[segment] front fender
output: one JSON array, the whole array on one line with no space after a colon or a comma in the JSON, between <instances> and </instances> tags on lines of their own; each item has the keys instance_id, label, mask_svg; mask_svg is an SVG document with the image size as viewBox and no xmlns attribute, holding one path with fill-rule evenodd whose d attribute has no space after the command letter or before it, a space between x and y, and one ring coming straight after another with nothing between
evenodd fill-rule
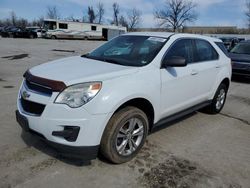
<instances>
[{"instance_id":1,"label":"front fender","mask_svg":"<svg viewBox=\"0 0 250 188\"><path fill-rule=\"evenodd\" d=\"M85 105L84 104L84 108L90 113L95 114L114 113L121 105L132 99L138 98L142 98L147 100L151 103L155 110L157 112L159 111L160 101L160 74L155 71L143 72L138 72L138 73L125 76L110 80L104 81L101 90L94 99ZM156 114L156 120L158 112Z\"/></svg>"}]
</instances>

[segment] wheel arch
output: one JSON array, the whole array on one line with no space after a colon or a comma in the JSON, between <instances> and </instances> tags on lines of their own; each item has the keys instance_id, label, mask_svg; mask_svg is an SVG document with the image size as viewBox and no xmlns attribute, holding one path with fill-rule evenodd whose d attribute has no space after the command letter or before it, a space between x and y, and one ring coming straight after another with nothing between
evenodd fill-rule
<instances>
[{"instance_id":1,"label":"wheel arch","mask_svg":"<svg viewBox=\"0 0 250 188\"><path fill-rule=\"evenodd\" d=\"M227 89L229 89L230 83L230 79L228 78L224 78L221 82L220 84L224 83L227 87Z\"/></svg>"},{"instance_id":2,"label":"wheel arch","mask_svg":"<svg viewBox=\"0 0 250 188\"><path fill-rule=\"evenodd\" d=\"M145 113L148 118L149 124L149 131L150 131L154 122L155 114L155 110L151 102L145 98L139 97L137 98L130 99L125 102L124 102L120 105L118 107L114 112L111 117L118 111L128 106L132 106L137 108L141 110Z\"/></svg>"}]
</instances>

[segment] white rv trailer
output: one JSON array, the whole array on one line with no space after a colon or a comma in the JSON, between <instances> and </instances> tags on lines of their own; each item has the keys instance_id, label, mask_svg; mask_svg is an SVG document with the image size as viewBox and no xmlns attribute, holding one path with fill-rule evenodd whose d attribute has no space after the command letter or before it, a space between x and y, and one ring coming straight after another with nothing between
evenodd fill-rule
<instances>
[{"instance_id":1,"label":"white rv trailer","mask_svg":"<svg viewBox=\"0 0 250 188\"><path fill-rule=\"evenodd\" d=\"M121 34L126 33L127 31L126 27L111 25L106 25L91 23L78 22L74 21L69 21L50 19L46 19L45 18L43 27L47 30L47 34L46 36L47 38L56 39L56 38L61 39L96 39L109 40L114 37Z\"/></svg>"}]
</instances>

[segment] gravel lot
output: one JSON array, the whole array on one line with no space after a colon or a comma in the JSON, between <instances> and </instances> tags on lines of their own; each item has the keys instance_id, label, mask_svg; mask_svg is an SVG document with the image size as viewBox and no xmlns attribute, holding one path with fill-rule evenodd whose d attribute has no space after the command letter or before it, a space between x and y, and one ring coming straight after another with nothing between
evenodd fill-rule
<instances>
[{"instance_id":1,"label":"gravel lot","mask_svg":"<svg viewBox=\"0 0 250 188\"><path fill-rule=\"evenodd\" d=\"M245 80L237 80L232 82L227 102L221 114L215 115L209 115L198 112L182 119L171 125L166 125L161 131L156 131L148 137L145 147L135 159L128 163L120 165L113 165L101 158L94 160L89 164L84 164L80 162L62 158L42 141L22 132L15 120L16 100L18 89L22 79L22 75L28 68L51 60L85 53L104 42L99 41L76 41L33 39L0 39L0 120L0 187L71 187L116 187L231 187L250 187L250 82Z\"/></svg>"}]
</instances>

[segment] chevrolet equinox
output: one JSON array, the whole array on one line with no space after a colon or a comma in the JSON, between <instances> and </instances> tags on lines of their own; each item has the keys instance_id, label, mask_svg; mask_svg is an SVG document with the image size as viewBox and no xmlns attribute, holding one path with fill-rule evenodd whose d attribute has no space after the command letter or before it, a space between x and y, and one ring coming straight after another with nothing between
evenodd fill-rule
<instances>
[{"instance_id":1,"label":"chevrolet equinox","mask_svg":"<svg viewBox=\"0 0 250 188\"><path fill-rule=\"evenodd\" d=\"M57 60L34 67L25 72L23 81L18 95L16 117L18 122L24 130L42 138L52 145L63 155L90 160L96 158L99 152L106 158L114 163L124 163L135 157L142 147L147 136L153 128L160 126L191 112L201 109L211 114L219 113L223 108L230 83L231 73L231 61L225 54L221 48L223 42L219 39L196 35L188 34L160 33L154 32L142 33L128 33L115 38L87 54Z\"/></svg>"}]
</instances>

